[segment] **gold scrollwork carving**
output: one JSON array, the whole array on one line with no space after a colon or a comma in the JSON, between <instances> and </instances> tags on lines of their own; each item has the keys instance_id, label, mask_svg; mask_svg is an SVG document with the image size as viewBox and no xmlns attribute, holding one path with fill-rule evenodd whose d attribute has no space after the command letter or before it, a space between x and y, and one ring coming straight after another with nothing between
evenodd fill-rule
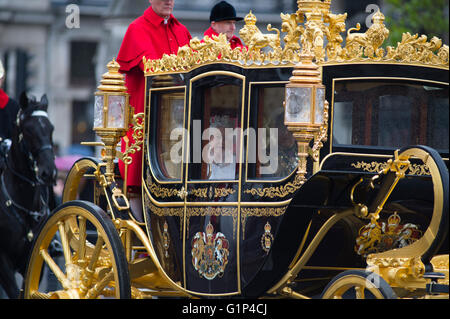
<instances>
[{"instance_id":1,"label":"gold scrollwork carving","mask_svg":"<svg viewBox=\"0 0 450 319\"><path fill-rule=\"evenodd\" d=\"M328 101L325 101L324 106L324 117L323 124L318 133L314 138L314 143L311 149L312 157L315 162L319 161L320 154L320 150L323 146L323 143L327 141L328 137L328 127L329 109L329 105Z\"/></svg>"},{"instance_id":2,"label":"gold scrollwork carving","mask_svg":"<svg viewBox=\"0 0 450 319\"><path fill-rule=\"evenodd\" d=\"M215 188L214 191L214 196L215 198L226 197L226 196L234 194L236 191L235 189L229 188Z\"/></svg>"},{"instance_id":3,"label":"gold scrollwork carving","mask_svg":"<svg viewBox=\"0 0 450 319\"><path fill-rule=\"evenodd\" d=\"M351 163L351 166L358 169L363 169L361 170L374 173L378 173L383 170L387 167L387 163L385 162L382 163L378 162L372 162L368 163L363 161L359 161L356 163Z\"/></svg>"},{"instance_id":4,"label":"gold scrollwork carving","mask_svg":"<svg viewBox=\"0 0 450 319\"><path fill-rule=\"evenodd\" d=\"M196 188L198 189L193 189L189 191L190 194L194 196L204 198L208 198L208 188Z\"/></svg>"},{"instance_id":5,"label":"gold scrollwork carving","mask_svg":"<svg viewBox=\"0 0 450 319\"><path fill-rule=\"evenodd\" d=\"M174 216L180 218L180 237L182 234L182 227L183 223L181 222L183 218L184 214L184 207L159 207L153 204L147 194L144 194L144 201L145 209L149 209L152 213L160 217Z\"/></svg>"},{"instance_id":6,"label":"gold scrollwork carving","mask_svg":"<svg viewBox=\"0 0 450 319\"><path fill-rule=\"evenodd\" d=\"M346 28L345 22L347 18L347 13L341 14L335 14L329 13L325 18L325 22L329 22L329 26L324 28L325 34L328 40L328 43L326 47L326 52L329 60L333 60L342 55L343 50L341 45L343 41L343 37L342 37L341 33L345 32Z\"/></svg>"},{"instance_id":7,"label":"gold scrollwork carving","mask_svg":"<svg viewBox=\"0 0 450 319\"><path fill-rule=\"evenodd\" d=\"M188 207L187 210L187 216L188 218L194 216L237 216L237 211L238 211L237 207Z\"/></svg>"},{"instance_id":8,"label":"gold scrollwork carving","mask_svg":"<svg viewBox=\"0 0 450 319\"><path fill-rule=\"evenodd\" d=\"M446 45L442 46L442 40L434 36L428 43L426 35L419 36L418 34L412 35L408 32L402 35L402 39L400 43L398 43L397 47L388 46L387 49L386 59L408 62L421 62L427 64L439 64L445 61L449 62L449 47ZM434 54L435 50L438 54Z\"/></svg>"},{"instance_id":9,"label":"gold scrollwork carving","mask_svg":"<svg viewBox=\"0 0 450 319\"><path fill-rule=\"evenodd\" d=\"M247 218L248 217L278 217L283 215L286 211L288 206L285 206L281 207L255 207L257 208L249 207L241 208L241 219L242 229L243 239L245 239L245 226Z\"/></svg>"},{"instance_id":10,"label":"gold scrollwork carving","mask_svg":"<svg viewBox=\"0 0 450 319\"><path fill-rule=\"evenodd\" d=\"M154 214L161 217L170 216L176 216L182 218L184 213L184 207L158 207L153 204L147 196L144 197L144 202L145 206L151 210Z\"/></svg>"},{"instance_id":11,"label":"gold scrollwork carving","mask_svg":"<svg viewBox=\"0 0 450 319\"><path fill-rule=\"evenodd\" d=\"M176 189L171 189L158 186L157 184L151 183L152 184L148 184L149 189L152 194L156 196L161 198L165 198L177 196L179 191Z\"/></svg>"},{"instance_id":12,"label":"gold scrollwork carving","mask_svg":"<svg viewBox=\"0 0 450 319\"><path fill-rule=\"evenodd\" d=\"M300 50L300 46L299 41L302 34L304 34L304 26L299 25L298 14L285 14L281 13L280 16L282 20L282 26L281 31L286 33L286 35L283 39L285 46L283 50L282 57L283 60L298 61L299 59L299 55L295 53Z\"/></svg>"},{"instance_id":13,"label":"gold scrollwork carving","mask_svg":"<svg viewBox=\"0 0 450 319\"><path fill-rule=\"evenodd\" d=\"M237 190L230 188L214 188L214 190L211 186L210 188L198 188L190 190L189 193L194 196L202 198L214 198L219 198L226 197L226 196L234 194Z\"/></svg>"},{"instance_id":14,"label":"gold scrollwork carving","mask_svg":"<svg viewBox=\"0 0 450 319\"><path fill-rule=\"evenodd\" d=\"M147 184L147 185L151 193L157 197L162 198L167 198L171 197L178 196L179 190L174 188L173 189L167 188L162 187L152 182L148 183Z\"/></svg>"},{"instance_id":15,"label":"gold scrollwork carving","mask_svg":"<svg viewBox=\"0 0 450 319\"><path fill-rule=\"evenodd\" d=\"M420 175L418 176L427 175L431 175L431 174L428 167L424 164L418 165L420 164L410 164L407 173L408 173L412 175Z\"/></svg>"},{"instance_id":16,"label":"gold scrollwork carving","mask_svg":"<svg viewBox=\"0 0 450 319\"><path fill-rule=\"evenodd\" d=\"M423 277L425 273L425 266L419 257L391 258L378 257L375 255L369 255L367 259L367 269L374 272L378 273L382 278L386 280L389 285L393 287L399 287L413 291L417 289L425 290L427 282L427 280ZM446 279L440 279L439 284L448 284L448 268L442 270L446 275Z\"/></svg>"},{"instance_id":17,"label":"gold scrollwork carving","mask_svg":"<svg viewBox=\"0 0 450 319\"><path fill-rule=\"evenodd\" d=\"M281 13L281 31L268 25L267 30L275 33L263 34L256 25L257 18L251 11L245 18L245 24L239 33L249 50L237 48L232 50L224 34L203 39L193 38L188 45L181 47L176 55L164 55L161 59L155 60L143 58L146 75L152 75L188 71L203 64L219 61L245 66L294 65L299 61L299 56L302 49L308 50L314 54L316 63L357 62L369 61L374 62L414 63L416 64L449 67L449 46L443 44L441 39L433 37L429 42L427 36L423 35L404 33L402 40L396 47L387 46L386 50L382 48L389 35L389 30L384 23L385 17L380 11L373 15L373 23L365 33L355 32L360 30L360 25L347 29L347 36L345 46L342 34L346 31L346 24L347 14L335 14L330 12L330 1L299 0L299 9L296 13L288 14ZM281 32L286 32L285 36L281 38Z\"/></svg>"},{"instance_id":18,"label":"gold scrollwork carving","mask_svg":"<svg viewBox=\"0 0 450 319\"><path fill-rule=\"evenodd\" d=\"M128 147L123 154L123 162L128 165L132 163L132 159L131 154L133 154L140 150L143 143L144 137L144 124L145 122L144 117L144 113L138 113L133 116L132 124L134 129L132 136L134 142L130 145Z\"/></svg>"},{"instance_id":19,"label":"gold scrollwork carving","mask_svg":"<svg viewBox=\"0 0 450 319\"><path fill-rule=\"evenodd\" d=\"M150 172L149 168L147 166L146 180L146 184L150 192L155 196L161 198L168 198L172 197L179 196L179 193L181 191L175 188L168 188L162 187L159 185L153 182Z\"/></svg>"},{"instance_id":20,"label":"gold scrollwork carving","mask_svg":"<svg viewBox=\"0 0 450 319\"><path fill-rule=\"evenodd\" d=\"M244 193L249 194L256 196L274 198L276 197L283 198L293 193L299 189L304 183L304 179L298 174L296 174L294 181L285 184L281 186L276 187L260 188L256 188L248 189L244 190Z\"/></svg>"},{"instance_id":21,"label":"gold scrollwork carving","mask_svg":"<svg viewBox=\"0 0 450 319\"><path fill-rule=\"evenodd\" d=\"M190 217L199 216L231 216L233 220L233 238L235 238L237 225L238 207L187 207L186 211L187 223L186 228L187 226L187 233L189 233L189 221Z\"/></svg>"},{"instance_id":22,"label":"gold scrollwork carving","mask_svg":"<svg viewBox=\"0 0 450 319\"><path fill-rule=\"evenodd\" d=\"M386 169L388 165L388 163L384 162L383 163L377 162L374 161L369 163L363 161L359 161L356 163L351 163L351 166L358 169L362 169L364 171L374 173L378 173ZM406 173L410 175L414 175L425 176L431 175L431 174L428 167L424 164L410 164Z\"/></svg>"}]
</instances>

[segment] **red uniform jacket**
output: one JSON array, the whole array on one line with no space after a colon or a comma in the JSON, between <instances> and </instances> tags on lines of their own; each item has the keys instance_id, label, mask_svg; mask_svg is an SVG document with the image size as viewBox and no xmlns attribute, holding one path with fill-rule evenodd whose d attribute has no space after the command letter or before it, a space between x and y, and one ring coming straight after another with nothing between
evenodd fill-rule
<instances>
[{"instance_id":1,"label":"red uniform jacket","mask_svg":"<svg viewBox=\"0 0 450 319\"><path fill-rule=\"evenodd\" d=\"M235 49L236 47L243 48L245 47L239 37L233 35L229 42L230 42L231 49ZM205 31L204 36L208 36L212 39L212 35L218 36L219 34L210 27L210 28Z\"/></svg>"},{"instance_id":2,"label":"red uniform jacket","mask_svg":"<svg viewBox=\"0 0 450 319\"><path fill-rule=\"evenodd\" d=\"M1 89L0 90L0 109L6 108L5 107L7 104L9 100L9 96Z\"/></svg>"},{"instance_id":3,"label":"red uniform jacket","mask_svg":"<svg viewBox=\"0 0 450 319\"><path fill-rule=\"evenodd\" d=\"M19 106L16 101L12 99L0 88L0 139L11 139L12 135L13 127L16 120L17 115L19 108Z\"/></svg>"},{"instance_id":4,"label":"red uniform jacket","mask_svg":"<svg viewBox=\"0 0 450 319\"><path fill-rule=\"evenodd\" d=\"M144 56L148 59L159 59L165 54L176 54L179 47L189 44L192 37L186 27L179 22L173 15L166 21L155 13L150 6L142 16L138 18L130 24L124 37L117 59L118 63L122 66L119 71L126 74L126 84L130 98L130 103L135 109L135 113L144 112L145 86L145 80L143 72L144 66L142 60ZM128 170L127 186L140 186L142 177L142 152L137 152L132 155L133 160ZM124 176L124 163L120 161L119 166L122 176ZM132 129L127 134L131 144L133 142L132 135ZM122 142L122 152L126 146Z\"/></svg>"}]
</instances>

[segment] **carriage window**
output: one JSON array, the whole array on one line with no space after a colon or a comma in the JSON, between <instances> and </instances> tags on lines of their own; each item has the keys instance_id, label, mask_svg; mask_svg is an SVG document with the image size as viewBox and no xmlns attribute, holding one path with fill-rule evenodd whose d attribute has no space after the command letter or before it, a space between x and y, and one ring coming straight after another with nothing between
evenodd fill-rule
<instances>
[{"instance_id":1,"label":"carriage window","mask_svg":"<svg viewBox=\"0 0 450 319\"><path fill-rule=\"evenodd\" d=\"M278 85L252 85L252 108L250 117L254 125L249 125L254 129L255 135L252 135L252 129L249 129L248 136L249 141L247 158L248 162L248 178L252 178L272 180L281 179L287 177L296 169L298 161L297 154L297 144L295 139L284 124L284 111L283 102L285 98L285 84Z\"/></svg>"},{"instance_id":2,"label":"carriage window","mask_svg":"<svg viewBox=\"0 0 450 319\"><path fill-rule=\"evenodd\" d=\"M201 78L193 84L191 118L191 164L188 177L192 180L234 180L238 179L239 170L240 148L241 109L242 99L242 80L235 78L220 76Z\"/></svg>"},{"instance_id":3,"label":"carriage window","mask_svg":"<svg viewBox=\"0 0 450 319\"><path fill-rule=\"evenodd\" d=\"M407 145L421 144L430 146L440 151L448 152L449 146L448 130L449 120L449 110L448 87L430 86L397 81L391 83L372 81L340 81L336 83L333 110L333 146L355 145L368 146L376 146L390 149L397 148Z\"/></svg>"},{"instance_id":4,"label":"carriage window","mask_svg":"<svg viewBox=\"0 0 450 319\"><path fill-rule=\"evenodd\" d=\"M183 130L185 98L185 92L175 91L168 92L164 91L156 91L152 93L156 95L153 101L157 101L157 108L158 112L157 117L157 124L156 144L158 164L162 174L165 178L172 179L181 179L182 169L182 146Z\"/></svg>"},{"instance_id":5,"label":"carriage window","mask_svg":"<svg viewBox=\"0 0 450 319\"><path fill-rule=\"evenodd\" d=\"M430 144L437 149L442 150L449 150L449 104L448 93L446 97L438 96L434 96L430 97L430 110L429 115L427 121L427 127L429 127L427 134L427 138Z\"/></svg>"}]
</instances>

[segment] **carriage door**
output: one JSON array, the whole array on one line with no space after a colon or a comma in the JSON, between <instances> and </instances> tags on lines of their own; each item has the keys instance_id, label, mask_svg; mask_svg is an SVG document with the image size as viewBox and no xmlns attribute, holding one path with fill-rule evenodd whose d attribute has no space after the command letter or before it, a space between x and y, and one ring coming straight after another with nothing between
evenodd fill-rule
<instances>
[{"instance_id":1,"label":"carriage door","mask_svg":"<svg viewBox=\"0 0 450 319\"><path fill-rule=\"evenodd\" d=\"M186 166L186 178L185 182L186 198L184 257L185 285L188 290L210 295L238 293L239 289L238 276L238 247L239 229L238 224L242 161L243 100L245 87L245 78L241 75L234 73L221 71L205 73L191 79L188 124L189 139Z\"/></svg>"},{"instance_id":2,"label":"carriage door","mask_svg":"<svg viewBox=\"0 0 450 319\"><path fill-rule=\"evenodd\" d=\"M186 86L175 86L180 81L172 80L168 77L155 78L147 80L149 88L148 95L149 106L146 112L147 120L144 148L143 179L143 198L146 209L146 221L151 240L159 261L166 274L175 282L181 281L183 277L182 247L183 239L184 211L184 199L179 195L184 191L183 168L183 145L186 138L185 134Z\"/></svg>"}]
</instances>

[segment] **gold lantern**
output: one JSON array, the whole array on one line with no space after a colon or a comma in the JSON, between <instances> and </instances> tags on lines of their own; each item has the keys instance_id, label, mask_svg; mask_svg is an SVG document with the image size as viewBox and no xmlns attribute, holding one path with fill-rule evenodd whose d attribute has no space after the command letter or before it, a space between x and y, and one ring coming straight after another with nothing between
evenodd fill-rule
<instances>
[{"instance_id":1,"label":"gold lantern","mask_svg":"<svg viewBox=\"0 0 450 319\"><path fill-rule=\"evenodd\" d=\"M328 104L325 99L325 87L322 83L319 68L313 61L314 55L308 50L304 50L300 56L300 61L294 68L293 75L286 86L285 111L285 124L296 140L298 145L298 151L299 163L297 172L304 181L307 170L307 162L308 156L314 152L310 147L310 142L314 139L316 145L322 142L317 140L327 126L327 120ZM324 139L323 135L319 138Z\"/></svg>"},{"instance_id":2,"label":"gold lantern","mask_svg":"<svg viewBox=\"0 0 450 319\"><path fill-rule=\"evenodd\" d=\"M129 128L130 116L132 108L129 104L129 97L123 75L119 73L120 66L114 59L107 64L108 72L103 74L100 86L95 94L94 115L94 130L104 144L104 149L101 156L106 163L106 171L105 175L108 183L111 183L114 179L114 161L117 155L116 147L119 142L121 137L125 135Z\"/></svg>"}]
</instances>

